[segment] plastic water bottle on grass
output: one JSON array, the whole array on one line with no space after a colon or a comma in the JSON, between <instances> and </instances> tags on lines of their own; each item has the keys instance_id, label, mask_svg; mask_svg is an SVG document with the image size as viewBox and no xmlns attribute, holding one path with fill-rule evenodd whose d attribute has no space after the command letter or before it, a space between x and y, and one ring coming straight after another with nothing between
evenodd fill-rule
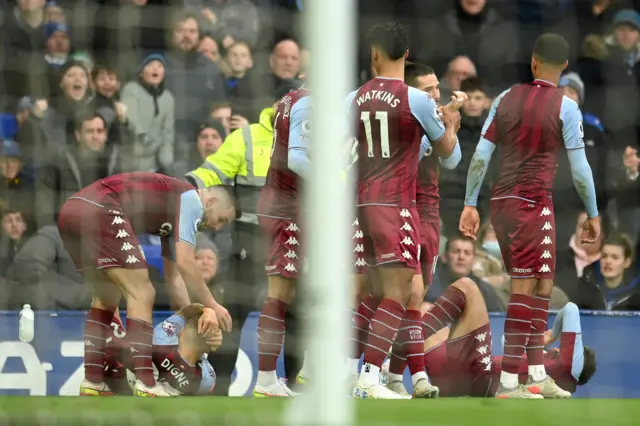
<instances>
[{"instance_id":1,"label":"plastic water bottle on grass","mask_svg":"<svg viewBox=\"0 0 640 426\"><path fill-rule=\"evenodd\" d=\"M34 312L29 304L25 304L19 314L19 337L20 341L28 343L34 339L35 325L35 316Z\"/></svg>"}]
</instances>

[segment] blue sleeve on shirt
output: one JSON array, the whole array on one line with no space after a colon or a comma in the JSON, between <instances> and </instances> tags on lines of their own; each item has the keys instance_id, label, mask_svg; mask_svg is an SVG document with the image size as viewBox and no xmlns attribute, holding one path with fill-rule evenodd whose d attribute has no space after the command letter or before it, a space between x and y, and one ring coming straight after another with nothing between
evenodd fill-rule
<instances>
[{"instance_id":1,"label":"blue sleeve on shirt","mask_svg":"<svg viewBox=\"0 0 640 426\"><path fill-rule=\"evenodd\" d=\"M311 174L309 152L310 154L310 124L311 100L309 95L297 101L292 107L290 114L288 159L288 168L304 179L308 179Z\"/></svg>"},{"instance_id":2,"label":"blue sleeve on shirt","mask_svg":"<svg viewBox=\"0 0 640 426\"><path fill-rule=\"evenodd\" d=\"M495 149L496 145L483 137L481 137L471 162L468 173L466 187L465 206L476 206L479 193L487 171L491 157Z\"/></svg>"},{"instance_id":3,"label":"blue sleeve on shirt","mask_svg":"<svg viewBox=\"0 0 640 426\"><path fill-rule=\"evenodd\" d=\"M433 151L432 145L430 143L427 137L424 135L421 139L421 141L419 159L423 159L426 154Z\"/></svg>"},{"instance_id":4,"label":"blue sleeve on shirt","mask_svg":"<svg viewBox=\"0 0 640 426\"><path fill-rule=\"evenodd\" d=\"M487 117L483 126L481 134L484 139L486 133L493 121L498 107L502 99L511 89L507 89L499 95L495 99L492 104ZM498 141L489 141L495 143Z\"/></svg>"},{"instance_id":5,"label":"blue sleeve on shirt","mask_svg":"<svg viewBox=\"0 0 640 426\"><path fill-rule=\"evenodd\" d=\"M182 316L174 314L170 317L155 327L153 333L153 345L172 346L178 345L179 335L185 326L185 320Z\"/></svg>"},{"instance_id":6,"label":"blue sleeve on shirt","mask_svg":"<svg viewBox=\"0 0 640 426\"><path fill-rule=\"evenodd\" d=\"M560 112L560 118L563 124L562 131L565 146L567 150L580 149L585 147L583 139L584 135L583 128L583 121L581 112L576 102L565 96L563 96Z\"/></svg>"},{"instance_id":7,"label":"blue sleeve on shirt","mask_svg":"<svg viewBox=\"0 0 640 426\"><path fill-rule=\"evenodd\" d=\"M202 372L202 378L197 394L207 394L212 392L215 386L216 380L216 375L215 371L209 362L207 358L206 354L203 354L200 360L200 365Z\"/></svg>"},{"instance_id":8,"label":"blue sleeve on shirt","mask_svg":"<svg viewBox=\"0 0 640 426\"><path fill-rule=\"evenodd\" d=\"M408 94L408 99L411 112L421 125L426 133L426 135L430 141L437 141L445 134L445 127L439 115L435 101L425 93L413 87L409 87Z\"/></svg>"},{"instance_id":9,"label":"blue sleeve on shirt","mask_svg":"<svg viewBox=\"0 0 640 426\"><path fill-rule=\"evenodd\" d=\"M554 339L558 337L562 333L575 333L575 339L573 351L571 374L577 381L584 367L584 345L582 339L580 316L579 310L576 304L569 302L558 314L555 320L552 332Z\"/></svg>"},{"instance_id":10,"label":"blue sleeve on shirt","mask_svg":"<svg viewBox=\"0 0 640 426\"><path fill-rule=\"evenodd\" d=\"M203 214L203 207L201 199L196 190L191 190L181 194L179 210L179 220L178 227L179 231L177 236L177 240L195 247L196 245L196 236Z\"/></svg>"},{"instance_id":11,"label":"blue sleeve on shirt","mask_svg":"<svg viewBox=\"0 0 640 426\"><path fill-rule=\"evenodd\" d=\"M456 168L462 158L461 150L460 145L458 139L455 146L454 150L451 155L447 158L440 158L440 163L443 168L448 170L452 170Z\"/></svg>"}]
</instances>

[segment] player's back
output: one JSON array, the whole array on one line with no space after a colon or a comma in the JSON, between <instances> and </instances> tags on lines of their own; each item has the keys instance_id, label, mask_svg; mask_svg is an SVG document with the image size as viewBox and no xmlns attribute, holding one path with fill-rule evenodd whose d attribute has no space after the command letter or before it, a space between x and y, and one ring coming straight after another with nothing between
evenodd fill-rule
<instances>
[{"instance_id":1,"label":"player's back","mask_svg":"<svg viewBox=\"0 0 640 426\"><path fill-rule=\"evenodd\" d=\"M263 215L289 217L296 214L299 207L299 193L302 185L299 176L288 168L290 118L293 105L310 94L306 89L300 89L289 93L280 100L274 114L274 140L272 149L270 165L265 184L261 192L258 208L258 213Z\"/></svg>"},{"instance_id":2,"label":"player's back","mask_svg":"<svg viewBox=\"0 0 640 426\"><path fill-rule=\"evenodd\" d=\"M550 195L556 173L558 153L563 147L563 138L560 114L563 97L562 92L550 83L537 80L531 83L516 85L503 94L491 123L482 133L485 138L497 144L500 154L500 170L499 177L494 186L493 198L518 197L535 200Z\"/></svg>"},{"instance_id":3,"label":"player's back","mask_svg":"<svg viewBox=\"0 0 640 426\"><path fill-rule=\"evenodd\" d=\"M356 112L354 118L357 122L356 138L359 142L357 150L358 160L358 179L357 188L359 205L374 204L383 204L410 207L415 206L420 139L425 132L412 111L411 98L417 96L429 96L405 84L402 80L378 77L367 82L356 91L351 108Z\"/></svg>"},{"instance_id":4,"label":"player's back","mask_svg":"<svg viewBox=\"0 0 640 426\"><path fill-rule=\"evenodd\" d=\"M183 180L155 173L143 172L132 172L110 176L98 181L81 191L78 195L97 202L107 204L105 207L113 207L121 210L129 219L134 232L155 234L165 236L172 232L176 214L178 214L180 195L185 192L195 189L191 184Z\"/></svg>"}]
</instances>

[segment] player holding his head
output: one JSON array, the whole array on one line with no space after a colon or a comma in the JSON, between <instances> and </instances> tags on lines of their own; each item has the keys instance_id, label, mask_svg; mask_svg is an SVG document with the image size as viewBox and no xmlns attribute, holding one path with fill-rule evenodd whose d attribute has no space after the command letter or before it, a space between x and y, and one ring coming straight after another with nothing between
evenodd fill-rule
<instances>
[{"instance_id":1,"label":"player holding his head","mask_svg":"<svg viewBox=\"0 0 640 426\"><path fill-rule=\"evenodd\" d=\"M379 384L380 369L390 345L395 339L401 327L411 292L411 280L418 266L419 220L416 205L416 185L422 135L426 133L438 156L449 157L453 151L457 141L456 134L460 119L459 113L446 110L441 120L435 101L426 94L404 84L404 68L409 44L407 28L397 22L389 22L373 26L368 33L373 67L378 75L348 96L349 113L355 113L358 164L357 193L357 215L363 235L364 258L376 276L373 282L381 286L382 299L372 318L364 354L364 364L353 395L360 398L406 398ZM407 318L405 325L414 322L417 318ZM421 379L427 380L424 370Z\"/></svg>"},{"instance_id":2,"label":"player holding his head","mask_svg":"<svg viewBox=\"0 0 640 426\"><path fill-rule=\"evenodd\" d=\"M77 269L92 286L93 295L85 326L85 379L81 385L80 395L109 395L113 393L104 380L105 347L111 321L123 295L127 300L127 327L131 349L136 355L133 359L133 370L136 376L135 396L170 396L154 379L151 356L153 326L152 318L155 290L149 278L146 261L136 237L137 233L159 235L162 241L162 254L167 288L172 296L172 302L180 307L189 305L189 289L207 309L202 317L202 333L207 334L220 327L224 331L230 330L231 323L228 311L215 301L202 276L195 260L195 242L197 230L206 229L217 229L234 219L235 214L234 203L225 188L217 187L197 190L187 182L155 173L135 172L110 176L94 183L75 194L62 206L58 221L58 227L66 249L72 257Z\"/></svg>"},{"instance_id":3,"label":"player holding his head","mask_svg":"<svg viewBox=\"0 0 640 426\"><path fill-rule=\"evenodd\" d=\"M423 328L420 324L422 302L431 282L433 273L438 257L440 236L439 193L439 186L438 182L440 165L448 169L455 169L461 158L461 151L458 142L453 152L447 159L437 156L425 135L423 137L424 155L420 158L418 171L416 201L420 225L419 233L420 237L419 265L413 278L411 292L404 321L392 350L387 387L402 395L408 395L403 383L403 373L407 364L412 375L413 389L413 397L435 397L438 393L437 387L430 385L428 381L423 379L425 369L423 351L424 341ZM427 93L439 106L440 100L439 81L432 68L425 65L414 63L407 63L405 67L405 83ZM463 105L454 98L451 103L443 108L457 108ZM464 100L465 94L455 93Z\"/></svg>"},{"instance_id":4,"label":"player holding his head","mask_svg":"<svg viewBox=\"0 0 640 426\"><path fill-rule=\"evenodd\" d=\"M583 228L582 241L589 244L597 240L600 228L593 177L584 152L582 117L578 105L557 88L561 73L568 65L569 46L561 36L554 34L545 34L539 37L534 47L531 66L535 81L515 86L500 94L493 103L469 168L464 209L460 219L460 231L465 235L475 238L479 228L479 217L476 206L479 191L496 145L500 145L501 172L494 186L491 202L491 221L498 239L505 266L512 279L512 292L505 320L505 352L500 383L496 396L514 398L567 397L567 392L558 387L547 374L543 361L543 343L555 267L555 238L552 190L559 152L563 147L567 150L575 187L584 204L589 217ZM518 382L519 365L526 348L530 377L526 385L520 386Z\"/></svg>"},{"instance_id":5,"label":"player holding his head","mask_svg":"<svg viewBox=\"0 0 640 426\"><path fill-rule=\"evenodd\" d=\"M454 315L448 322L450 326L440 328L425 341L425 364L433 382L441 388L441 396L504 397L500 394L495 394L499 386L499 378L505 358L501 356L492 356L492 340L490 323L486 305L481 292L476 284L467 277L457 281L452 285L464 295L464 303L460 305L461 310ZM543 353L543 363L550 376L559 384L572 393L576 391L576 386L586 385L596 371L595 353L583 344L579 310L575 304L569 302L558 314L551 330L545 331L543 345L548 346L559 338L561 347ZM518 363L518 382L525 383L528 379L528 366L525 358ZM447 303L441 296L430 310ZM562 397L569 397L570 393L564 393Z\"/></svg>"},{"instance_id":6,"label":"player holding his head","mask_svg":"<svg viewBox=\"0 0 640 426\"><path fill-rule=\"evenodd\" d=\"M260 227L270 247L265 266L268 284L268 291L258 323L258 377L253 393L253 397L284 397L294 395L283 379L278 379L276 373L276 363L284 342L286 326L285 317L288 308L294 299L296 284L304 265L301 246L303 239L300 226L302 178L307 180L310 172L309 145L310 126L309 122L311 101L307 89L300 89L289 93L280 100L275 111L274 130L274 141L270 166L265 184L261 192L257 210Z\"/></svg>"}]
</instances>

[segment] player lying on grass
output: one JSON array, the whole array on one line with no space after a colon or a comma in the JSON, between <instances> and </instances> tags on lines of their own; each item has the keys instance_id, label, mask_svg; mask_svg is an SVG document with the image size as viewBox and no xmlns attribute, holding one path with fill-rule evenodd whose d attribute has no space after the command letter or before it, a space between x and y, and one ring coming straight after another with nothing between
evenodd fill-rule
<instances>
[{"instance_id":1,"label":"player lying on grass","mask_svg":"<svg viewBox=\"0 0 640 426\"><path fill-rule=\"evenodd\" d=\"M425 340L425 365L432 382L440 388L440 396L463 396L486 397L496 396L501 370L502 356L492 356L490 321L484 300L476 284L471 279L463 278L451 285L442 297L436 300L428 312L441 310L445 307L451 307L449 299L451 293L456 293L465 302L458 305L460 309L448 310L452 323L450 327L443 326ZM556 317L553 329L546 332L544 341L545 347L560 338L560 348L544 353L544 365L551 378L564 389L573 393L578 385L584 385L591 379L596 369L595 353L589 348L583 345L579 312L576 304L568 303ZM521 361L519 372L521 387L526 382L528 374L527 358Z\"/></svg>"},{"instance_id":2,"label":"player lying on grass","mask_svg":"<svg viewBox=\"0 0 640 426\"><path fill-rule=\"evenodd\" d=\"M203 315L216 315L211 310L200 304L191 304L177 312L154 328L152 357L154 370L159 384L172 396L205 394L212 392L215 385L216 373L207 359L207 352L216 350L222 344L222 334L220 330L205 339L199 332L198 322ZM131 346L126 343L121 322L115 317L112 323L113 335L108 343L107 362L105 369L106 382L115 393L123 395L131 395L135 379L131 369L132 359L136 354Z\"/></svg>"}]
</instances>

